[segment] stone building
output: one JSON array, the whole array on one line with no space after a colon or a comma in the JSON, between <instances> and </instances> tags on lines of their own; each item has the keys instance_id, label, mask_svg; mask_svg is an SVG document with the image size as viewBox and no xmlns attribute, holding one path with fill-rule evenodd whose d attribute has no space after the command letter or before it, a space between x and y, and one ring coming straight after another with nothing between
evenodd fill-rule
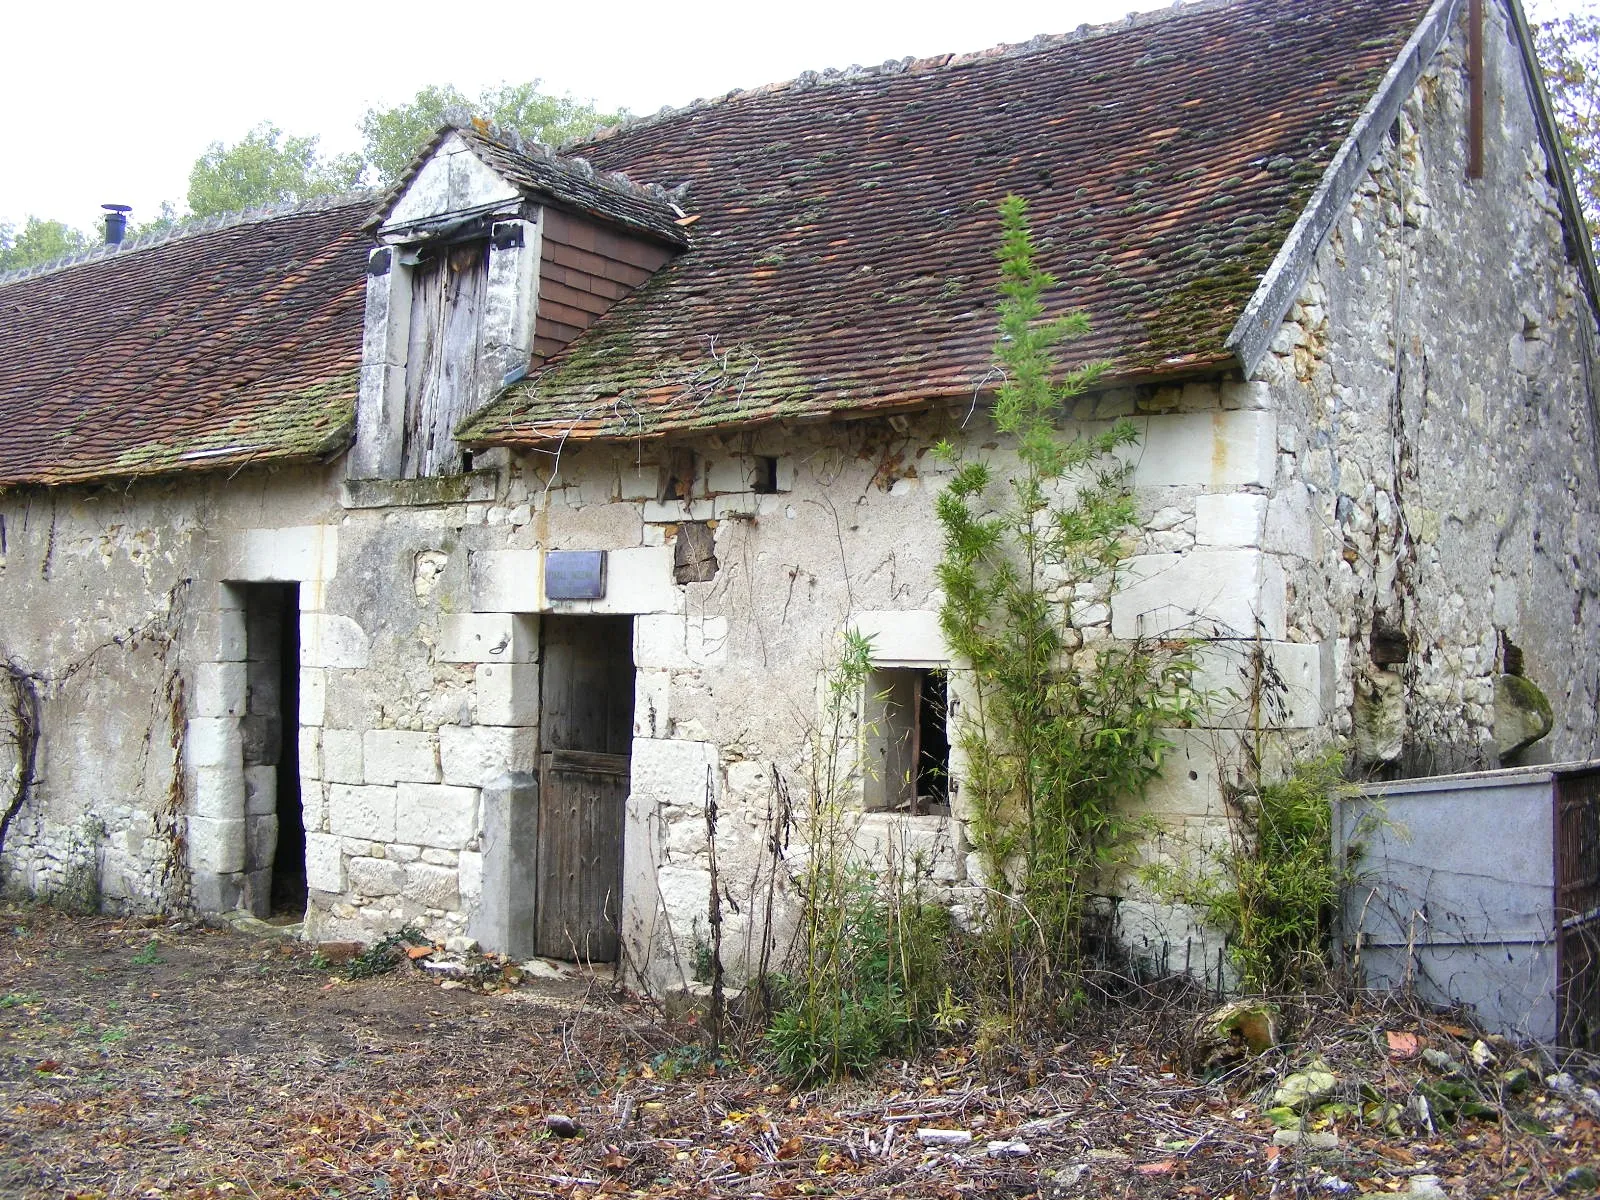
<instances>
[{"instance_id":1,"label":"stone building","mask_svg":"<svg viewBox=\"0 0 1600 1200\"><path fill-rule=\"evenodd\" d=\"M556 155L477 126L443 131L392 192L213 221L0 280L0 646L16 695L2 862L9 885L49 894L85 884L109 906L304 911L308 937L367 936L407 921L515 953L625 960L638 979L680 979L708 909L707 801L714 798L730 947L754 946L767 853L774 779L795 779L819 719L818 685L849 627L872 635L875 675L861 699L861 842L916 847L952 901L974 882L945 704L962 680L938 633L938 439L1006 455L984 412L992 371L997 200L1024 194L1060 309L1085 309L1093 328L1070 352L1110 364L1063 432L1132 416L1142 431L1132 475L1145 523L1124 584L1106 607L1061 602L1081 641L1204 630L1204 681L1222 697L1176 747L1142 806L1176 837L1202 837L1224 819L1220 787L1257 715L1227 697L1255 652L1281 683L1267 733L1283 758L1345 738L1365 769L1407 773L1594 754L1597 689L1595 270L1516 0L1223 0L977 54L809 76L630 123ZM1178 961L1212 961L1205 930L1129 886L1119 911L1127 940Z\"/></svg>"}]
</instances>

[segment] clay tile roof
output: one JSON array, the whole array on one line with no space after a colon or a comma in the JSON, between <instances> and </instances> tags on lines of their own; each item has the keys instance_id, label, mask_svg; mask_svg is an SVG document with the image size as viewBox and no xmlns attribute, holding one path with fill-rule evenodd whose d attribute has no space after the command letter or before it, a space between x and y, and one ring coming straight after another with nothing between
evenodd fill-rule
<instances>
[{"instance_id":1,"label":"clay tile roof","mask_svg":"<svg viewBox=\"0 0 1600 1200\"><path fill-rule=\"evenodd\" d=\"M367 239L359 230L373 199L366 195L224 219L40 271L0 278L0 485L68 483L313 458L339 449L349 440L360 359Z\"/></svg>"},{"instance_id":2,"label":"clay tile roof","mask_svg":"<svg viewBox=\"0 0 1600 1200\"><path fill-rule=\"evenodd\" d=\"M1427 8L1426 0L1238 0L1195 5L1019 47L796 80L652 118L575 149L598 166L671 187L688 184L682 206L697 217L692 247L558 355L459 431L470 442L519 444L569 437L622 437L906 406L975 393L991 362L998 200L1011 191L1027 197L1044 264L1062 281L1053 303L1088 310L1093 332L1070 348L1075 357L1110 360L1113 379L1220 369L1235 362L1223 343L1351 125Z\"/></svg>"},{"instance_id":3,"label":"clay tile roof","mask_svg":"<svg viewBox=\"0 0 1600 1200\"><path fill-rule=\"evenodd\" d=\"M508 181L542 200L642 232L679 248L688 244L689 237L677 223L682 214L662 188L640 183L616 171L599 171L584 158L560 155L540 144L526 141L511 131L500 131L484 123L466 123L441 130L388 192L367 227L376 229L434 150L452 133L458 134L485 162Z\"/></svg>"}]
</instances>

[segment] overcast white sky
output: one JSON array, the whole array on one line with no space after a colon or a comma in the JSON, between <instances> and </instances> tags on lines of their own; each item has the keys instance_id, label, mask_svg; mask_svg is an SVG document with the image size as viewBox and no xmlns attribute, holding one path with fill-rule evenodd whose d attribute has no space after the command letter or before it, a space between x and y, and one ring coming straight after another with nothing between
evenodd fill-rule
<instances>
[{"instance_id":1,"label":"overcast white sky","mask_svg":"<svg viewBox=\"0 0 1600 1200\"><path fill-rule=\"evenodd\" d=\"M806 70L978 49L1166 6L1161 0L930 0L817 0L779 5L720 0L521 3L505 6L399 0L352 5L344 0L278 0L262 4L153 2L137 4L79 0L61 9L43 3L20 6L6 18L7 68L0 76L0 145L8 150L8 167L0 176L0 220L18 224L31 213L94 229L102 201L131 203L136 221L152 217L163 199L182 205L190 164L212 141L234 142L260 120L270 119L290 134L319 134L324 151L358 147L358 120L369 106L403 102L426 83L453 83L469 96L487 84L540 78L546 89L641 113L795 76Z\"/></svg>"}]
</instances>

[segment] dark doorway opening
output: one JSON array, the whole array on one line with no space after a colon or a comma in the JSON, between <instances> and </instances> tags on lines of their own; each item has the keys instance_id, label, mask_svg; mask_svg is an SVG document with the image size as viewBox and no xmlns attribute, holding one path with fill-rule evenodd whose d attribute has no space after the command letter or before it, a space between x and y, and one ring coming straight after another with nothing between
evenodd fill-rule
<instances>
[{"instance_id":1,"label":"dark doorway opening","mask_svg":"<svg viewBox=\"0 0 1600 1200\"><path fill-rule=\"evenodd\" d=\"M299 585L295 583L244 584L247 630L247 695L245 713L241 721L248 797L249 907L257 916L294 920L302 919L308 898L305 865L305 833L299 781L298 743L299 685Z\"/></svg>"},{"instance_id":2,"label":"dark doorway opening","mask_svg":"<svg viewBox=\"0 0 1600 1200\"><path fill-rule=\"evenodd\" d=\"M542 956L586 962L612 962L619 956L624 807L629 787L635 677L632 655L633 618L604 616L545 616L541 622L540 775L535 908L536 952Z\"/></svg>"}]
</instances>

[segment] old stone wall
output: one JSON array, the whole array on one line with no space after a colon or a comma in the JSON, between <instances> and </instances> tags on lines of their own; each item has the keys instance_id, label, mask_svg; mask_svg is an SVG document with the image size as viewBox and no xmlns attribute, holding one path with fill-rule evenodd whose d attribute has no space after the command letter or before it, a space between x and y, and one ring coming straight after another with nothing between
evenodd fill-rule
<instances>
[{"instance_id":1,"label":"old stone wall","mask_svg":"<svg viewBox=\"0 0 1600 1200\"><path fill-rule=\"evenodd\" d=\"M1416 774L1499 766L1516 713L1505 711L1506 674L1525 675L1550 699L1555 728L1514 762L1587 758L1596 751L1596 541L1600 534L1593 376L1595 322L1568 244L1518 52L1500 6L1488 5L1485 175L1467 179L1465 29L1460 26L1418 84L1349 208L1320 249L1310 281L1259 372L1280 415L1279 491L1293 502L1298 549L1282 559L1289 587L1289 637L1320 648L1327 668L1332 732L1350 738L1367 769Z\"/></svg>"}]
</instances>

